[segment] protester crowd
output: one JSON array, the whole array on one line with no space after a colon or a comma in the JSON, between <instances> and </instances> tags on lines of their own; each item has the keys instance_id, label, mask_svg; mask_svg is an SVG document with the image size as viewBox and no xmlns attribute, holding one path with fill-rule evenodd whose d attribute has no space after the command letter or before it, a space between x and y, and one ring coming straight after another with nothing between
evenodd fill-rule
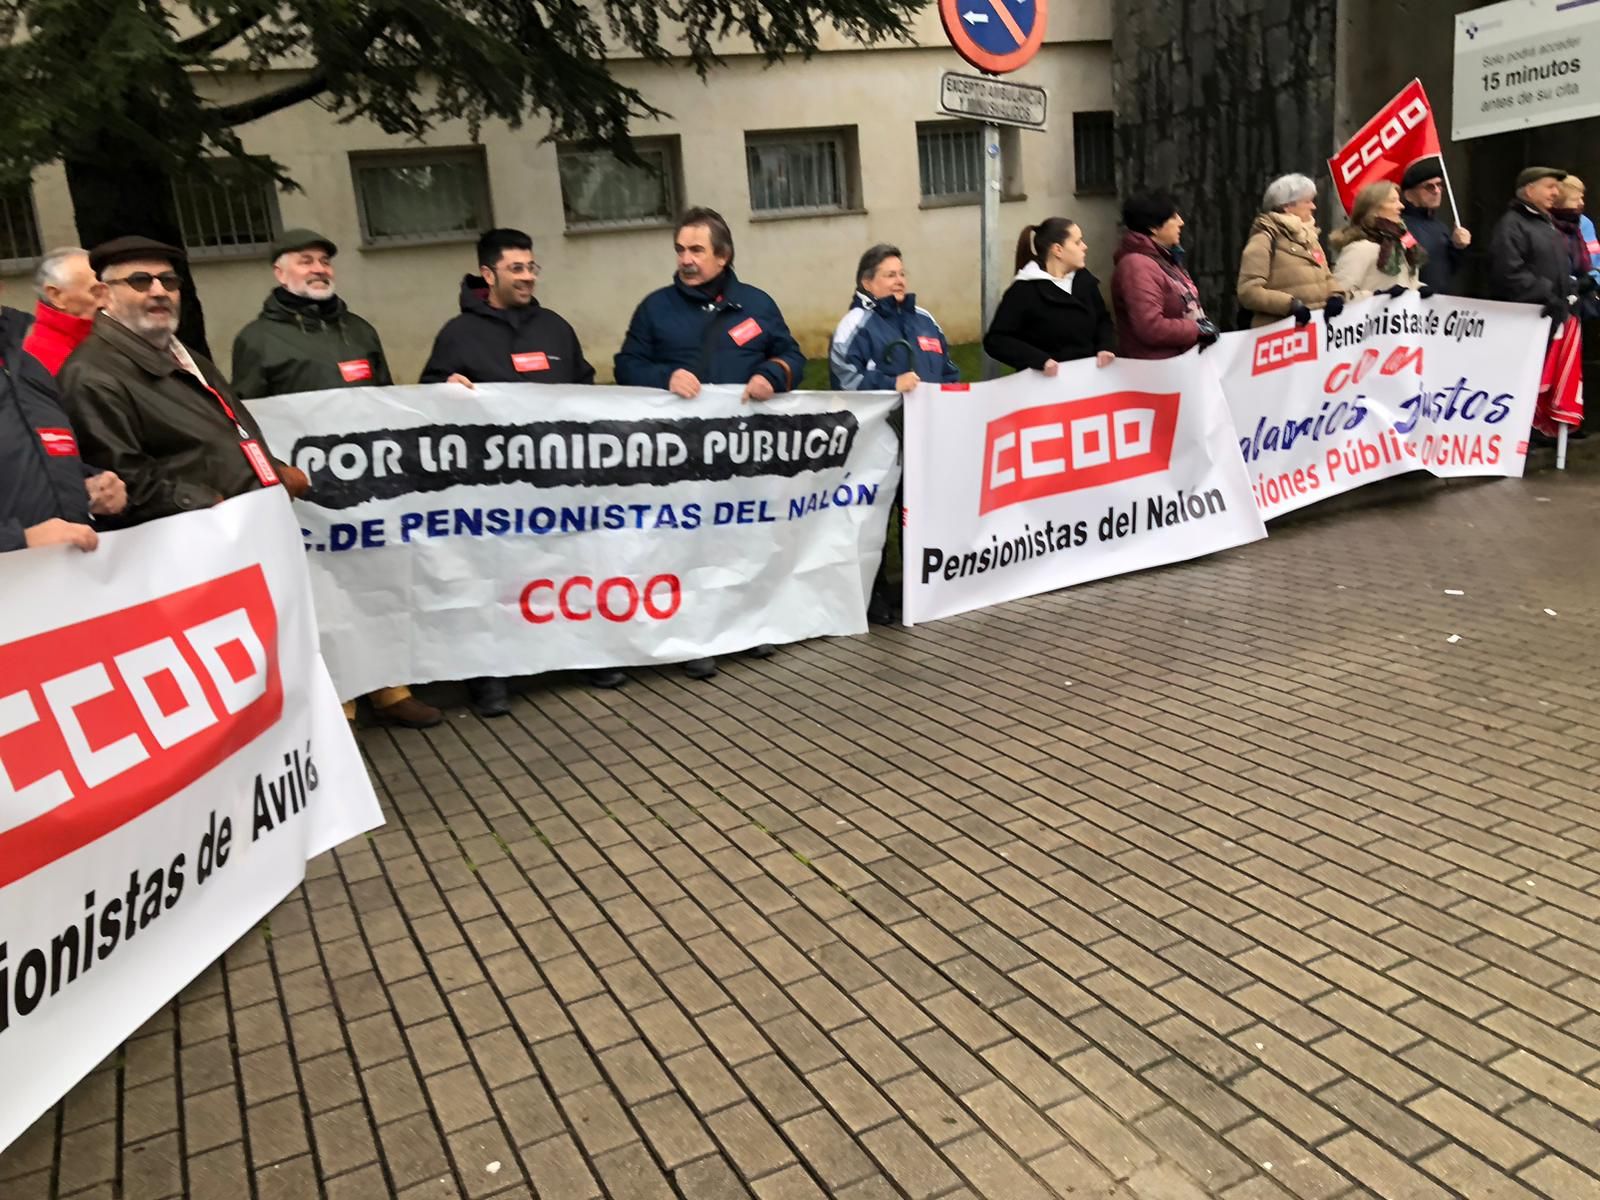
<instances>
[{"instance_id":1,"label":"protester crowd","mask_svg":"<svg viewBox=\"0 0 1600 1200\"><path fill-rule=\"evenodd\" d=\"M271 455L244 399L395 382L378 332L336 294L335 243L311 230L294 229L271 248L276 286L233 344L233 380L178 340L184 251L132 235L95 248L52 251L38 263L34 315L0 308L0 551L62 543L93 550L98 529L114 529L209 506L257 488L282 486L295 498L311 487L304 473ZM1170 358L1214 343L1220 334L1183 262L1183 216L1171 195L1149 191L1126 199L1107 305L1079 225L1057 215L1021 231L1014 275L983 338L984 350L1001 364L1052 375L1067 361ZM1400 181L1374 183L1358 192L1348 223L1333 235L1331 265L1316 220L1317 186L1305 175L1287 174L1268 185L1239 263L1237 326L1338 317L1346 302L1374 295L1457 293L1470 232L1440 219L1445 183L1439 159L1411 164ZM732 233L716 211L691 207L677 222L674 279L639 302L613 364L616 383L661 390L692 402L706 385L735 385L746 400L760 402L798 386L806 361L772 296L736 277ZM535 298L540 269L527 233L493 228L477 241L477 269L462 280L459 313L440 329L420 378L422 383L593 383L596 374L572 325ZM1490 242L1490 298L1536 304L1559 325L1569 316L1600 316L1600 250L1579 179L1554 168L1532 167L1517 176L1515 196ZM960 377L942 327L909 290L904 257L893 245L879 244L860 257L853 297L830 342L829 367L834 390L911 390L923 382L954 382ZM377 720L416 727L437 723L442 715L400 686L369 697ZM505 679L470 680L474 708L487 717L509 711ZM871 605L874 619L893 620L893 591L881 570ZM621 670L591 672L595 687L624 683ZM714 659L684 664L694 679L716 674Z\"/></svg>"}]
</instances>

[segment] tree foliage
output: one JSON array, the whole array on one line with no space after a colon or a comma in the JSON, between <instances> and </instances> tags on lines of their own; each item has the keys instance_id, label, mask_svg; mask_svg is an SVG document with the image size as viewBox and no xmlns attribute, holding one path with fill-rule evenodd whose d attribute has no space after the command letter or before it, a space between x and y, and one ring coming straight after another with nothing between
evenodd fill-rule
<instances>
[{"instance_id":1,"label":"tree foliage","mask_svg":"<svg viewBox=\"0 0 1600 1200\"><path fill-rule=\"evenodd\" d=\"M171 172L218 154L243 157L238 127L294 104L314 101L342 120L368 119L387 133L420 137L441 120L464 119L472 128L491 118L515 125L544 113L556 138L604 143L627 154L629 123L659 114L639 92L612 77L606 39L652 62L679 60L703 75L716 64L719 40L741 36L769 61L813 52L828 24L866 45L906 34L909 19L927 0L456 0L189 0L184 9L155 0L0 0L0 175L20 176L42 163L110 154ZM218 104L206 97L206 77L243 74L260 83L256 94ZM289 76L266 67L300 68Z\"/></svg>"}]
</instances>

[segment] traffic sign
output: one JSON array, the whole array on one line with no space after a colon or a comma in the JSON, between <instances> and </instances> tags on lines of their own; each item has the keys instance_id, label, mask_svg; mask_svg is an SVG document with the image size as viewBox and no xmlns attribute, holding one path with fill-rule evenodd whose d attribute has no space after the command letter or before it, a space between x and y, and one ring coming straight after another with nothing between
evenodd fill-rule
<instances>
[{"instance_id":1,"label":"traffic sign","mask_svg":"<svg viewBox=\"0 0 1600 1200\"><path fill-rule=\"evenodd\" d=\"M1011 82L993 78L945 72L941 78L940 107L944 114L1041 131L1046 130L1047 94L1043 87Z\"/></svg>"},{"instance_id":2,"label":"traffic sign","mask_svg":"<svg viewBox=\"0 0 1600 1200\"><path fill-rule=\"evenodd\" d=\"M948 38L959 55L978 70L992 74L1003 74L1020 68L1034 56L1042 44L1046 28L1047 0L939 0L940 15Z\"/></svg>"}]
</instances>

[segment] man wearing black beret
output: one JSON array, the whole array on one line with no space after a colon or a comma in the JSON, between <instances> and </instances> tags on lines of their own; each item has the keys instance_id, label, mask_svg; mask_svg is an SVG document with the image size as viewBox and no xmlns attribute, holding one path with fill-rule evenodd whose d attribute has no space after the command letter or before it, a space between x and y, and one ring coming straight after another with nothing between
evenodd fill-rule
<instances>
[{"instance_id":1,"label":"man wearing black beret","mask_svg":"<svg viewBox=\"0 0 1600 1200\"><path fill-rule=\"evenodd\" d=\"M107 288L106 304L91 333L62 369L60 388L85 462L115 472L127 486L127 508L115 521L125 526L208 506L258 488L283 486L293 495L302 495L308 486L304 473L271 457L261 431L213 363L188 349L176 338L183 281L174 268L186 261L182 249L130 235L106 243L90 251L90 266Z\"/></svg>"},{"instance_id":2,"label":"man wearing black beret","mask_svg":"<svg viewBox=\"0 0 1600 1200\"><path fill-rule=\"evenodd\" d=\"M1446 183L1441 159L1435 155L1420 159L1405 170L1401 183L1404 224L1426 253L1427 259L1420 272L1421 285L1441 294L1461 294L1457 281L1467 248L1471 245L1471 232L1464 226L1449 227L1437 217L1445 197Z\"/></svg>"}]
</instances>

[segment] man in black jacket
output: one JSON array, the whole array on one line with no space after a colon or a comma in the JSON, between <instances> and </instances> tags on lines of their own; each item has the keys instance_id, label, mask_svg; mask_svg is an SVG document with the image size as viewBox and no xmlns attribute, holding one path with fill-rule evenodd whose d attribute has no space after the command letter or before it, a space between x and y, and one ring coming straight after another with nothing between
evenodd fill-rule
<instances>
[{"instance_id":1,"label":"man in black jacket","mask_svg":"<svg viewBox=\"0 0 1600 1200\"><path fill-rule=\"evenodd\" d=\"M0 308L0 552L57 544L71 544L83 550L95 550L99 539L91 523L92 515L115 515L126 506L126 492L121 480L112 472L97 472L85 466L79 456L77 442L50 375L40 362L21 348L32 321L27 315L11 308Z\"/></svg>"},{"instance_id":2,"label":"man in black jacket","mask_svg":"<svg viewBox=\"0 0 1600 1200\"><path fill-rule=\"evenodd\" d=\"M533 293L540 273L529 235L517 229L491 229L481 236L477 246L479 273L463 278L460 300L461 313L442 326L421 376L421 383L449 382L472 388L478 383L593 384L595 370L585 359L576 333L564 318L539 304ZM481 717L501 716L509 713L509 689L504 678L482 677L467 681L473 707ZM590 671L588 680L596 687L610 688L621 685L626 677L619 669Z\"/></svg>"},{"instance_id":3,"label":"man in black jacket","mask_svg":"<svg viewBox=\"0 0 1600 1200\"><path fill-rule=\"evenodd\" d=\"M1408 230L1428 256L1420 274L1421 283L1435 292L1448 295L1459 294L1457 278L1471 240L1470 231L1463 226L1448 227L1437 217L1444 199L1445 183L1441 158L1428 156L1412 164L1402 176L1403 220Z\"/></svg>"},{"instance_id":4,"label":"man in black jacket","mask_svg":"<svg viewBox=\"0 0 1600 1200\"><path fill-rule=\"evenodd\" d=\"M585 359L576 333L564 318L540 305L533 292L541 269L535 260L530 236L516 229L490 229L478 241L479 273L466 276L461 284L460 314L442 326L421 376L421 383L453 382L469 386L483 382L514 383L592 384L595 370Z\"/></svg>"},{"instance_id":5,"label":"man in black jacket","mask_svg":"<svg viewBox=\"0 0 1600 1200\"><path fill-rule=\"evenodd\" d=\"M1578 281L1574 278L1567 243L1548 215L1560 202L1563 171L1546 167L1529 167L1518 175L1516 197L1495 227L1490 248L1490 295L1491 299L1537 304L1559 329L1578 300Z\"/></svg>"}]
</instances>

